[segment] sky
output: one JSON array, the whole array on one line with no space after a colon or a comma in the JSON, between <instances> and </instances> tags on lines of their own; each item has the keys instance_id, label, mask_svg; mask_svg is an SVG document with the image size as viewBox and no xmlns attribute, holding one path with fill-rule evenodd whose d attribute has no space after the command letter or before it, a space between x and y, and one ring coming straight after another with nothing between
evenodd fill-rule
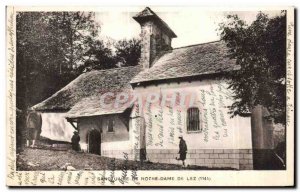
<instances>
[{"instance_id":1,"label":"sky","mask_svg":"<svg viewBox=\"0 0 300 192\"><path fill-rule=\"evenodd\" d=\"M258 11L234 11L230 10L226 11L207 8L203 8L195 7L197 8L185 7L150 7L160 18L164 20L175 33L178 37L173 39L172 44L173 48L208 42L219 40L220 38L218 34L218 24L225 20L225 16L231 13L238 14L243 19L249 23L254 20ZM138 37L140 32L140 26L132 17L145 8L143 7L126 7L128 8L121 7L103 8L96 12L96 19L101 25L100 39L108 39L121 40L119 39ZM280 10L266 10L262 12L268 13L270 17L280 14Z\"/></svg>"}]
</instances>

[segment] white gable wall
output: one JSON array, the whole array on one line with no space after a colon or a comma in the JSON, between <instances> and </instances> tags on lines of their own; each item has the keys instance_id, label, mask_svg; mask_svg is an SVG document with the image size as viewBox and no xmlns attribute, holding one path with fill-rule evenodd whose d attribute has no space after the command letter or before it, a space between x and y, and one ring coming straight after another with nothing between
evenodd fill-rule
<instances>
[{"instance_id":1,"label":"white gable wall","mask_svg":"<svg viewBox=\"0 0 300 192\"><path fill-rule=\"evenodd\" d=\"M147 137L146 141L148 149L155 149L164 148L177 149L179 141L178 136L182 134L188 145L188 148L193 149L199 148L208 149L247 149L251 148L251 126L250 117L243 117L237 116L231 119L226 106L232 105L232 99L227 94L231 92L226 87L225 81L206 80L189 83L186 82L178 84L177 83L165 84L157 86L149 86L145 88L141 87L136 88L135 91L141 93L145 96L149 93L166 92L170 93L174 92L185 93L192 93L196 95L195 101L192 107L198 107L200 111L200 125L202 129L202 132L194 133L188 132L186 125L187 106L181 108L175 107L171 108L167 107L161 107L156 103L152 104L151 108L144 109L144 116L146 123L146 129ZM160 125L163 125L163 140L159 138ZM162 123L159 122L160 111L162 111ZM220 98L223 98L224 106L221 106ZM214 95L210 95L212 92L213 89ZM220 118L222 114L225 118ZM205 96L205 102L204 100L203 93ZM149 130L149 125L151 126L152 123L152 126ZM149 141L151 137L153 141ZM174 136L171 132L174 131ZM161 140L163 143L159 144Z\"/></svg>"},{"instance_id":2,"label":"white gable wall","mask_svg":"<svg viewBox=\"0 0 300 192\"><path fill-rule=\"evenodd\" d=\"M238 160L229 159L229 156L244 157L239 153L247 153L246 169L251 169L252 158L251 125L250 117L242 117L238 116L231 118L227 107L233 103L231 92L227 88L228 86L224 80L203 80L201 81L196 81L154 85L144 87L140 86L135 88L135 92L143 95L143 104L144 108L142 116L144 116L146 128L146 146L148 158L153 161L169 163L176 163L175 157L178 157L179 143L178 136L182 135L187 144L188 150L187 161L192 164L209 165L221 164L223 167L226 166L224 162L211 157L224 157L229 167L240 168ZM161 101L164 93L171 94L175 92L190 94L195 94L195 101L191 107L198 107L200 112L200 125L203 131L194 133L187 131L186 118L188 106L182 107L173 107L161 106L157 103L153 103L150 108L145 105L147 95L153 93L161 93ZM196 160L203 159L200 163L196 163ZM195 154L198 153L205 153L205 155ZM162 157L161 153L167 153ZM135 119L133 119L133 125L135 124ZM206 158L211 160L206 162ZM139 143L136 140L132 142ZM134 129L138 129L133 126Z\"/></svg>"}]
</instances>

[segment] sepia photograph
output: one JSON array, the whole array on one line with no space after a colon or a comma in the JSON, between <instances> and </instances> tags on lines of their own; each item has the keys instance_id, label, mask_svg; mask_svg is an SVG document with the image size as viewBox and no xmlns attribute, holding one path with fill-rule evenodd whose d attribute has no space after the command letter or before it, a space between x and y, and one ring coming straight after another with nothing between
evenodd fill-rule
<instances>
[{"instance_id":1,"label":"sepia photograph","mask_svg":"<svg viewBox=\"0 0 300 192\"><path fill-rule=\"evenodd\" d=\"M26 183L26 172L33 173L33 180L44 185L73 185L73 176L75 184L86 185L133 185L146 182L154 187L164 181L173 182L187 182L191 180L214 180L212 171L217 171L222 174L241 173L259 174L264 171L281 174L294 169L294 152L292 147L287 151L287 143L294 143L293 103L288 105L288 100L294 96L293 80L295 76L287 70L294 71L293 54L293 29L294 9L285 7L281 8L241 9L212 9L196 7L172 7L139 6L135 7L103 7L88 9L9 7L7 11L8 50L15 49L14 55L10 58L16 62L12 68L8 57L8 73L14 81L8 82L8 124L9 150L8 177L20 185L31 185L32 181ZM57 173L57 182L46 177L44 173ZM188 178L180 177L190 173L198 176ZM83 173L94 174L85 178L79 179ZM148 174L147 176L139 176L139 172ZM132 180L134 184L128 184L128 180ZM287 181L294 180L290 176ZM204 176L208 172L211 176Z\"/></svg>"}]
</instances>

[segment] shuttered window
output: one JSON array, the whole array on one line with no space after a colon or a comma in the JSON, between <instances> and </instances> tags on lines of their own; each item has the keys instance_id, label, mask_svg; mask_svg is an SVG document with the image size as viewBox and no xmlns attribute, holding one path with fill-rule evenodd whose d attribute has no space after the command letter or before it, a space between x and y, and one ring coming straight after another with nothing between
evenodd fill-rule
<instances>
[{"instance_id":1,"label":"shuttered window","mask_svg":"<svg viewBox=\"0 0 300 192\"><path fill-rule=\"evenodd\" d=\"M194 107L193 108L189 108L187 111L187 131L190 132L202 131L200 127L200 120L199 109Z\"/></svg>"}]
</instances>

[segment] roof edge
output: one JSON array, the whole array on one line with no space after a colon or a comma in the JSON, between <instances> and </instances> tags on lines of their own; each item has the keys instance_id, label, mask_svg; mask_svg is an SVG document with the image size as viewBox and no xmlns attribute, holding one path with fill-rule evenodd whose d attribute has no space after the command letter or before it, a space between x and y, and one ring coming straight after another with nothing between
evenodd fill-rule
<instances>
[{"instance_id":1,"label":"roof edge","mask_svg":"<svg viewBox=\"0 0 300 192\"><path fill-rule=\"evenodd\" d=\"M153 20L153 21L158 22L159 26L160 24L164 30L169 34L171 38L176 38L177 36L174 31L170 28L168 24L164 21L153 11L148 7L145 8L145 9L134 16L132 18L140 24L141 24L148 21ZM145 12L150 12L150 14L148 14ZM145 13L146 14L144 16L143 13Z\"/></svg>"},{"instance_id":2,"label":"roof edge","mask_svg":"<svg viewBox=\"0 0 300 192\"><path fill-rule=\"evenodd\" d=\"M196 46L209 44L212 43L222 42L222 40L216 40L214 41L213 41L202 43L195 44L189 45L178 47L171 49L174 50L184 48L192 47Z\"/></svg>"},{"instance_id":3,"label":"roof edge","mask_svg":"<svg viewBox=\"0 0 300 192\"><path fill-rule=\"evenodd\" d=\"M134 82L130 82L131 85L138 84L150 84L155 82L160 83L164 81L175 81L185 79L190 79L197 78L208 79L216 77L220 77L224 75L226 75L233 71L237 71L240 69L234 69L230 71L224 71L213 73L208 73L198 74L187 76L178 77L170 78L164 79L166 78L150 80Z\"/></svg>"}]
</instances>

